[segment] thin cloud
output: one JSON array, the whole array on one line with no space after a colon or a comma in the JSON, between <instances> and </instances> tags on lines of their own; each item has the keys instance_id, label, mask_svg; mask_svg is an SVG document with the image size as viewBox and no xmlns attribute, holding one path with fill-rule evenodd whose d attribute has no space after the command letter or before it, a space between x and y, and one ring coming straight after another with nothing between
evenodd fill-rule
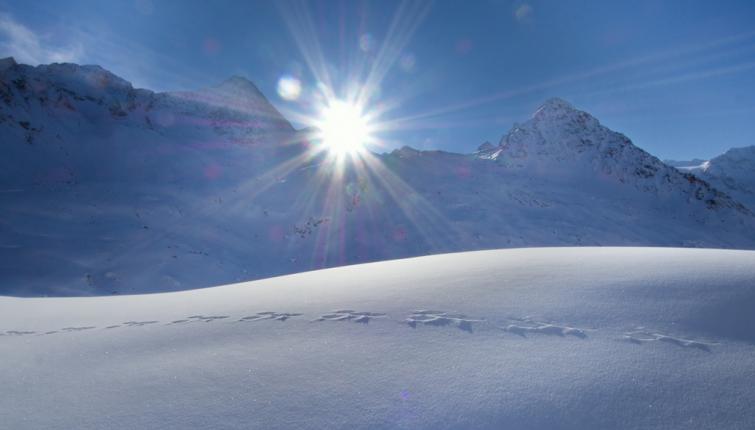
<instances>
[{"instance_id":1,"label":"thin cloud","mask_svg":"<svg viewBox=\"0 0 755 430\"><path fill-rule=\"evenodd\" d=\"M515 9L514 14L515 18L519 21L524 21L530 18L533 13L533 9L530 5L525 3L521 5Z\"/></svg>"},{"instance_id":2,"label":"thin cloud","mask_svg":"<svg viewBox=\"0 0 755 430\"><path fill-rule=\"evenodd\" d=\"M56 62L77 62L81 57L84 51L80 45L64 46L54 46L47 44L45 40L27 27L13 19L10 15L0 13L0 56L12 56L19 62L33 65Z\"/></svg>"},{"instance_id":3,"label":"thin cloud","mask_svg":"<svg viewBox=\"0 0 755 430\"><path fill-rule=\"evenodd\" d=\"M200 77L184 64L179 63L169 56L159 54L148 48L113 34L102 28L96 30L81 28L67 30L66 38L69 42L65 44L52 43L52 37L30 28L19 22L11 15L0 12L0 57L13 56L17 62L33 65L61 62L69 62L83 64L97 64L131 82L136 86L158 90L164 89L158 83L168 83L172 84L171 90L194 88L211 84L205 77Z\"/></svg>"}]
</instances>

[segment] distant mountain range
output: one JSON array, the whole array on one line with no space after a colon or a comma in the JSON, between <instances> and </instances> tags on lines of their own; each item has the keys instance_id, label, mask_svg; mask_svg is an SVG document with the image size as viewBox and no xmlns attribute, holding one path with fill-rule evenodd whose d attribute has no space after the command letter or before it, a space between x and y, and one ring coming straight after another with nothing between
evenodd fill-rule
<instances>
[{"instance_id":1,"label":"distant mountain range","mask_svg":"<svg viewBox=\"0 0 755 430\"><path fill-rule=\"evenodd\" d=\"M31 67L6 58L0 64L0 295L78 295L168 291L195 288L339 265L446 252L508 247L583 245L644 245L755 249L752 150L733 150L709 162L709 168L671 167L634 145L628 138L601 125L597 119L559 99L547 100L527 121L516 125L495 145L487 143L472 155L404 148L385 154L370 154L341 168L320 151L310 132L295 130L250 81L236 76L217 86L192 92L158 93L138 88L98 66L54 64Z\"/></svg>"},{"instance_id":2,"label":"distant mountain range","mask_svg":"<svg viewBox=\"0 0 755 430\"><path fill-rule=\"evenodd\" d=\"M668 160L667 163L677 167L681 170L692 173L746 205L750 209L755 210L755 145L741 148L732 148L725 153L709 160L703 160L697 159L685 162Z\"/></svg>"}]
</instances>

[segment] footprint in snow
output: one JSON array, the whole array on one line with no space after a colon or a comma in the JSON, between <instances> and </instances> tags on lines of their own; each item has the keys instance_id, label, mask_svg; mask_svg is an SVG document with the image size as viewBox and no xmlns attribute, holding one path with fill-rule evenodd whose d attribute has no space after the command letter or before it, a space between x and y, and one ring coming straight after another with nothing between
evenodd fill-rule
<instances>
[{"instance_id":1,"label":"footprint in snow","mask_svg":"<svg viewBox=\"0 0 755 430\"><path fill-rule=\"evenodd\" d=\"M454 314L443 311L429 310L416 310L406 319L406 323L414 329L419 325L444 326L452 325L460 329L471 333L473 330L473 323L480 322L484 320L470 318L462 314Z\"/></svg>"},{"instance_id":2,"label":"footprint in snow","mask_svg":"<svg viewBox=\"0 0 755 430\"><path fill-rule=\"evenodd\" d=\"M574 336L580 338L586 338L587 336L584 330L577 328L536 321L530 318L524 318L520 319L511 319L511 323L501 328L505 331L516 334L525 338L529 334L538 334L553 335L562 337L569 336Z\"/></svg>"},{"instance_id":3,"label":"footprint in snow","mask_svg":"<svg viewBox=\"0 0 755 430\"><path fill-rule=\"evenodd\" d=\"M225 315L209 316L200 315L196 315L187 317L190 321L210 323L214 321L228 318L229 316Z\"/></svg>"},{"instance_id":4,"label":"footprint in snow","mask_svg":"<svg viewBox=\"0 0 755 430\"><path fill-rule=\"evenodd\" d=\"M639 344L654 342L662 342L671 344L686 348L694 348L710 352L710 344L698 341L685 339L649 331L640 328L634 331L627 332L622 336L625 340L632 343Z\"/></svg>"},{"instance_id":5,"label":"footprint in snow","mask_svg":"<svg viewBox=\"0 0 755 430\"><path fill-rule=\"evenodd\" d=\"M0 333L0 335L11 336L20 336L31 335L37 333L34 331L27 331L13 330L9 330L11 331L7 331L4 333Z\"/></svg>"},{"instance_id":6,"label":"footprint in snow","mask_svg":"<svg viewBox=\"0 0 755 430\"><path fill-rule=\"evenodd\" d=\"M283 313L266 311L264 312L260 312L254 315L242 317L239 321L250 322L264 320L271 320L284 321L288 319L293 317L300 316L300 313Z\"/></svg>"},{"instance_id":7,"label":"footprint in snow","mask_svg":"<svg viewBox=\"0 0 755 430\"><path fill-rule=\"evenodd\" d=\"M88 330L94 329L97 327L93 326L85 326L81 327L66 327L61 329L60 331L67 332L72 332Z\"/></svg>"},{"instance_id":8,"label":"footprint in snow","mask_svg":"<svg viewBox=\"0 0 755 430\"><path fill-rule=\"evenodd\" d=\"M130 327L138 327L157 323L160 321L128 321L123 323L122 324L122 325Z\"/></svg>"},{"instance_id":9,"label":"footprint in snow","mask_svg":"<svg viewBox=\"0 0 755 430\"><path fill-rule=\"evenodd\" d=\"M170 322L168 325L175 324L180 324L194 322L203 322L207 323L212 322L217 320L229 318L229 316L225 315L212 316L196 315L192 315L194 316L189 316L184 319L175 320Z\"/></svg>"},{"instance_id":10,"label":"footprint in snow","mask_svg":"<svg viewBox=\"0 0 755 430\"><path fill-rule=\"evenodd\" d=\"M338 310L325 314L314 321L349 321L358 323L367 324L373 318L380 318L385 317L385 313L368 312L364 312L349 310Z\"/></svg>"}]
</instances>

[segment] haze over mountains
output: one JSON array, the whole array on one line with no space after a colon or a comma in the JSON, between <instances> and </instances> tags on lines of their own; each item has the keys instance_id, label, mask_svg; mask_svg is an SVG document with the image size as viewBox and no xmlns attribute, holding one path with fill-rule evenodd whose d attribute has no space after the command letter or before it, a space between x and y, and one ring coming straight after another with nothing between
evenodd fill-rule
<instances>
[{"instance_id":1,"label":"haze over mountains","mask_svg":"<svg viewBox=\"0 0 755 430\"><path fill-rule=\"evenodd\" d=\"M331 161L306 131L296 131L250 81L236 76L214 87L191 92L159 93L133 88L130 83L97 66L55 64L33 67L0 60L0 213L0 295L84 295L182 290L346 264L447 252L509 247L584 245L676 246L755 249L754 183L752 151L732 151L710 161L710 168L677 170L635 146L627 137L603 127L597 119L559 99L548 100L525 122L516 125L495 145L487 144L471 155L403 148L388 154L369 154L342 169Z\"/></svg>"}]
</instances>

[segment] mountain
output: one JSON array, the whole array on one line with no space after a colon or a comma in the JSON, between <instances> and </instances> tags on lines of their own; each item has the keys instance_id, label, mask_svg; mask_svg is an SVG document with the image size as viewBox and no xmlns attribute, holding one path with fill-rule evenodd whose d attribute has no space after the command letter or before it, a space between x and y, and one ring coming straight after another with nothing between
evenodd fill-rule
<instances>
[{"instance_id":1,"label":"mountain","mask_svg":"<svg viewBox=\"0 0 755 430\"><path fill-rule=\"evenodd\" d=\"M684 166L677 166L681 170L687 171L706 181L746 205L750 210L755 210L755 145L741 148L732 148L725 153L709 160L697 160Z\"/></svg>"},{"instance_id":2,"label":"mountain","mask_svg":"<svg viewBox=\"0 0 755 430\"><path fill-rule=\"evenodd\" d=\"M32 67L4 59L0 68L0 270L0 295L95 295L181 290L356 263L447 252L509 247L591 245L642 245L755 249L755 217L750 210L699 178L666 165L563 100L549 99L528 121L514 126L497 145L487 144L471 155L402 148L387 154L367 154L342 166L321 152L311 130L295 130L250 81L236 76L214 87L189 92L159 93L132 87L130 83L97 66L55 64Z\"/></svg>"},{"instance_id":3,"label":"mountain","mask_svg":"<svg viewBox=\"0 0 755 430\"><path fill-rule=\"evenodd\" d=\"M695 158L690 160L663 160L664 163L670 166L680 169L688 169L699 166L705 163L707 160L699 159Z\"/></svg>"}]
</instances>

